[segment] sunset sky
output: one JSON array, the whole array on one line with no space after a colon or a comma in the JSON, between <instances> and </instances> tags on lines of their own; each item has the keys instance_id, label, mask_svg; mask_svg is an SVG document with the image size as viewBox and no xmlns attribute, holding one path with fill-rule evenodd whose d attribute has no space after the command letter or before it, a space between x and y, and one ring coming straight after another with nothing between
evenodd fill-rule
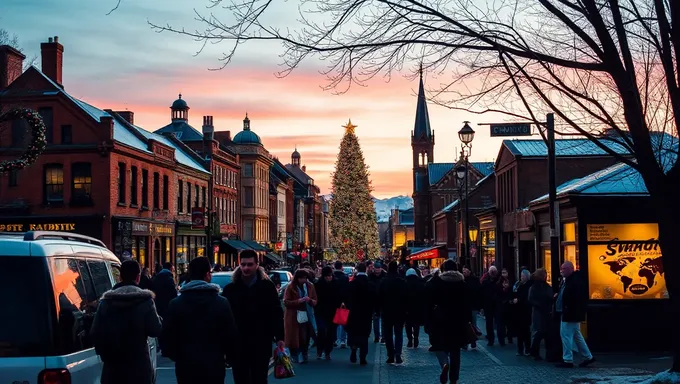
<instances>
[{"instance_id":1,"label":"sunset sky","mask_svg":"<svg viewBox=\"0 0 680 384\"><path fill-rule=\"evenodd\" d=\"M235 61L221 71L208 70L220 66L218 59L227 46L209 45L199 56L194 55L201 46L190 38L167 33L157 34L147 25L147 20L160 24L170 23L190 30L199 27L194 20L193 7L204 7L208 1L148 0L140 1L122 0L120 8L110 15L105 14L115 5L116 0L3 0L0 26L19 36L21 46L29 58L39 54L39 44L56 35L64 46L64 85L67 92L98 107L134 111L136 124L152 132L170 122L170 106L180 91L190 107L189 123L199 130L203 115L213 115L216 131L230 130L233 135L241 129L243 116L248 112L253 130L260 135L266 148L286 164L296 144L308 172L326 194L330 188L330 174L333 170L344 125L350 117L358 127L356 131L371 172L376 198L412 193L410 133L414 125L418 81L406 78L415 67L407 68L388 82L381 78L341 95L335 95L319 88L327 82L318 71L324 63L311 61L285 79L277 78L280 48L276 43L247 44L238 54ZM499 120L498 116L478 116L429 104L431 123L436 135L435 162L453 161L460 144L456 133L467 119L477 131L471 161L492 161L497 156L501 140L489 137L488 127L477 127L475 123ZM287 9L280 9L277 17L295 27L295 2ZM436 87L448 78L426 73L426 87Z\"/></svg>"}]
</instances>

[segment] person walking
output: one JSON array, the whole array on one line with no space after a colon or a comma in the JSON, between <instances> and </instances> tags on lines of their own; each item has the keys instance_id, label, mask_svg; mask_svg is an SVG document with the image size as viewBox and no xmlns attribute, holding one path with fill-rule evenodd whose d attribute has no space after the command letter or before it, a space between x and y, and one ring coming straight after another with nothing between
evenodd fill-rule
<instances>
[{"instance_id":1,"label":"person walking","mask_svg":"<svg viewBox=\"0 0 680 384\"><path fill-rule=\"evenodd\" d=\"M162 330L162 324L154 303L154 295L152 291L139 288L141 268L137 261L129 259L121 263L120 272L121 282L117 283L112 289L103 294L91 325L90 332L95 351L100 357L103 363L101 378L101 384L153 384L155 377L149 352L148 337L160 337Z\"/></svg>"},{"instance_id":2,"label":"person walking","mask_svg":"<svg viewBox=\"0 0 680 384\"><path fill-rule=\"evenodd\" d=\"M153 278L152 283L153 291L155 294L156 305L160 316L164 317L167 308L171 300L177 297L177 285L174 279L174 267L171 263L167 262L163 264L163 269L158 272Z\"/></svg>"},{"instance_id":3,"label":"person walking","mask_svg":"<svg viewBox=\"0 0 680 384\"><path fill-rule=\"evenodd\" d=\"M251 250L245 250L240 253L240 264L233 273L232 282L224 287L222 295L228 299L234 315L238 331L237 339L238 355L233 364L232 371L235 384L266 384L268 380L269 361L273 353L272 343L276 342L278 348L284 348L283 310L275 287L259 264L256 252Z\"/></svg>"},{"instance_id":4,"label":"person walking","mask_svg":"<svg viewBox=\"0 0 680 384\"><path fill-rule=\"evenodd\" d=\"M555 307L556 312L561 316L560 336L562 341L563 358L563 362L556 366L566 368L574 368L573 352L574 342L579 352L585 359L578 365L581 367L586 367L592 364L595 360L589 349L581 332L580 327L581 322L585 321L586 317L588 295L587 286L581 275L581 271L575 271L573 263L567 261L562 264L560 271L562 280Z\"/></svg>"},{"instance_id":5,"label":"person walking","mask_svg":"<svg viewBox=\"0 0 680 384\"><path fill-rule=\"evenodd\" d=\"M472 272L469 268L465 267L463 269L463 275L465 279L466 289L466 297L467 311L469 311L470 317L470 322L477 336L482 336L477 326L477 322L479 310L482 308L482 296L480 279L472 274ZM476 340L472 340L470 344L473 349L476 348ZM467 345L466 347L463 349L467 349Z\"/></svg>"},{"instance_id":6,"label":"person walking","mask_svg":"<svg viewBox=\"0 0 680 384\"><path fill-rule=\"evenodd\" d=\"M531 335L530 331L532 312L531 306L529 303L529 291L533 282L530 273L527 269L523 269L520 274L520 279L515 284L513 288L514 295L513 304L514 308L513 312L515 317L514 322L515 330L517 338L517 356L529 356L531 349Z\"/></svg>"},{"instance_id":7,"label":"person walking","mask_svg":"<svg viewBox=\"0 0 680 384\"><path fill-rule=\"evenodd\" d=\"M408 341L407 348L418 348L420 331L421 326L424 325L426 307L426 302L423 298L425 297L425 281L420 277L415 269L411 268L406 271L407 294L406 299L407 314L406 317L406 333Z\"/></svg>"},{"instance_id":8,"label":"person walking","mask_svg":"<svg viewBox=\"0 0 680 384\"><path fill-rule=\"evenodd\" d=\"M342 304L347 302L347 296L349 288L349 278L344 272L343 265L341 261L336 261L334 264L333 279L336 284L336 289L338 296L338 298ZM345 326L339 325L337 328L337 340L340 348L346 348L347 342L347 334Z\"/></svg>"},{"instance_id":9,"label":"person walking","mask_svg":"<svg viewBox=\"0 0 680 384\"><path fill-rule=\"evenodd\" d=\"M469 320L469 315L466 310L466 287L463 274L457 271L455 262L450 259L442 263L440 277L431 280L426 285L427 310L426 315L426 331L430 336L432 346L431 351L435 352L441 367L440 383L444 384L449 381L454 384L459 380L460 370L461 349L468 344Z\"/></svg>"},{"instance_id":10,"label":"person walking","mask_svg":"<svg viewBox=\"0 0 680 384\"><path fill-rule=\"evenodd\" d=\"M382 330L381 311L378 305L375 305L375 312L373 316L373 322L372 322L374 337L374 343L384 343L384 336ZM383 269L383 265L381 261L376 261L373 265L372 271L369 275L369 281L375 285L376 289L380 284L387 274Z\"/></svg>"},{"instance_id":11,"label":"person walking","mask_svg":"<svg viewBox=\"0 0 680 384\"><path fill-rule=\"evenodd\" d=\"M383 324L382 328L388 354L387 364L396 364L398 365L403 363L402 354L404 326L406 320L407 310L407 304L404 300L408 295L408 289L406 281L399 275L397 262L393 261L388 264L388 269L386 277L382 280L378 288L378 304L381 311L381 316Z\"/></svg>"},{"instance_id":12,"label":"person walking","mask_svg":"<svg viewBox=\"0 0 680 384\"><path fill-rule=\"evenodd\" d=\"M333 268L329 266L322 267L321 278L313 285L316 291L318 303L314 308L318 331L317 340L317 359L321 359L325 353L326 360L331 360L331 355L337 335L337 325L333 323L336 310L341 306L342 302L339 290L339 282L334 278Z\"/></svg>"},{"instance_id":13,"label":"person walking","mask_svg":"<svg viewBox=\"0 0 680 384\"><path fill-rule=\"evenodd\" d=\"M497 268L494 266L490 266L487 274L481 280L483 303L483 313L485 318L486 328L486 335L488 343L488 346L493 346L495 340L494 325L495 323L498 334L498 339L501 346L505 345L505 339L504 330L500 323L500 297L499 274Z\"/></svg>"},{"instance_id":14,"label":"person walking","mask_svg":"<svg viewBox=\"0 0 680 384\"><path fill-rule=\"evenodd\" d=\"M356 275L349 285L347 300L347 307L349 311L348 323L346 328L348 333L348 342L351 349L350 362L357 363L357 349L359 352L359 360L361 365L367 365L368 339L370 336L373 316L375 312L375 305L377 301L377 289L375 284L371 283L366 272L367 268L365 263L361 262L356 265Z\"/></svg>"},{"instance_id":15,"label":"person walking","mask_svg":"<svg viewBox=\"0 0 680 384\"><path fill-rule=\"evenodd\" d=\"M533 277L533 283L529 290L528 297L528 301L531 307L531 355L536 360L542 360L540 353L540 345L542 340L546 340L546 349L549 349L550 338L548 336L552 321L553 292L551 287L547 282L547 271L542 268L535 271Z\"/></svg>"},{"instance_id":16,"label":"person walking","mask_svg":"<svg viewBox=\"0 0 680 384\"><path fill-rule=\"evenodd\" d=\"M229 301L219 295L220 286L210 283L212 275L210 263L207 257L197 257L189 262L189 273L191 280L180 291L181 295L171 301L167 309L163 325L163 337L165 341L164 355L175 361L175 372L178 384L224 384L226 371L225 363L233 364L237 346L237 329ZM198 330L213 337L200 337L186 330Z\"/></svg>"},{"instance_id":17,"label":"person walking","mask_svg":"<svg viewBox=\"0 0 680 384\"><path fill-rule=\"evenodd\" d=\"M311 335L314 331L311 323L313 318L312 313L317 302L317 295L313 284L308 281L309 275L309 270L300 269L295 272L293 281L287 286L284 295L283 301L285 308L284 321L285 337L285 341L289 348L294 362L299 362L299 356L302 355L302 364L308 363L308 351Z\"/></svg>"},{"instance_id":18,"label":"person walking","mask_svg":"<svg viewBox=\"0 0 680 384\"><path fill-rule=\"evenodd\" d=\"M153 292L153 287L151 275L150 271L148 267L143 267L140 278L140 281L138 285L140 289L145 289L152 290Z\"/></svg>"}]
</instances>

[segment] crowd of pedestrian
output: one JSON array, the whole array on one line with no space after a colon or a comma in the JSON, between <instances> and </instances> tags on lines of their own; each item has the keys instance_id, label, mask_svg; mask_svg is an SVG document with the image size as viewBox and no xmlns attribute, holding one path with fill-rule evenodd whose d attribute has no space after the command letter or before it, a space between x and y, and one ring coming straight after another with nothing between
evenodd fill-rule
<instances>
[{"instance_id":1,"label":"crowd of pedestrian","mask_svg":"<svg viewBox=\"0 0 680 384\"><path fill-rule=\"evenodd\" d=\"M513 344L516 339L517 355L542 360L540 344L545 341L548 360L558 362L561 367L574 367L573 348L577 349L585 359L579 365L588 366L595 361L580 332L580 324L585 318L587 293L583 279L570 261L561 266L562 281L555 293L547 281L547 272L541 268L532 273L522 267L518 281L512 282L507 271L492 267L480 278L448 259L431 275L428 270L391 261L385 266L382 261L356 263L352 275L347 275L342 262L300 265L281 296L259 261L256 252L243 251L230 283L222 289L210 281L215 268L205 256L192 259L187 270L178 280L171 263L158 266L154 275L133 260L123 261L120 271L121 281L102 296L91 330L95 349L104 363L101 383L152 383L154 375L146 338L158 338L160 353L174 361L177 383L223 383L229 365L236 384L266 384L273 349L287 347L294 363L307 364L311 348L319 360L330 360L335 347L350 348L350 363L365 366L372 332L374 343L385 344L388 364L403 365L404 333L407 339L406 348L419 348L421 327L429 337L431 347L441 366L440 383L457 383L460 375L461 351L477 347L477 338L483 334L476 326L478 314L484 315L488 346ZM341 311L348 314L346 318L338 320Z\"/></svg>"}]
</instances>

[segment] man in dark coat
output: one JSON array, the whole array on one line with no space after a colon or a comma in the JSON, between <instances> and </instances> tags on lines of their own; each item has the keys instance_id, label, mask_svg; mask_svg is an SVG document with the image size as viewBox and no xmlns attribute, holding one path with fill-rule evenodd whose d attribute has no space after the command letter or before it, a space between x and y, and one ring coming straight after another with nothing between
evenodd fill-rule
<instances>
[{"instance_id":1,"label":"man in dark coat","mask_svg":"<svg viewBox=\"0 0 680 384\"><path fill-rule=\"evenodd\" d=\"M529 290L528 297L528 301L532 308L531 323L531 335L532 339L531 346L531 355L536 360L542 360L540 353L540 345L542 340L546 341L546 350L551 350L553 346L550 344L552 340L548 337L552 321L551 314L553 303L553 294L552 287L546 282L547 274L545 269L542 268L535 271L533 278L533 283Z\"/></svg>"},{"instance_id":2,"label":"man in dark coat","mask_svg":"<svg viewBox=\"0 0 680 384\"><path fill-rule=\"evenodd\" d=\"M375 302L375 313L373 317L373 321L374 343L384 342L384 335L382 335L381 308ZM375 285L376 289L380 284L387 274L383 269L383 265L381 261L376 261L373 265L372 271L368 275L369 281Z\"/></svg>"},{"instance_id":3,"label":"man in dark coat","mask_svg":"<svg viewBox=\"0 0 680 384\"><path fill-rule=\"evenodd\" d=\"M233 365L234 384L266 384L268 379L268 364L273 352L272 343L276 342L278 347L284 347L284 341L283 309L275 286L269 279L263 268L259 267L256 251L246 250L240 253L240 265L234 272L232 276L232 282L223 289L223 296L228 299L235 317L238 331L237 344L239 348L238 356Z\"/></svg>"},{"instance_id":4,"label":"man in dark coat","mask_svg":"<svg viewBox=\"0 0 680 384\"><path fill-rule=\"evenodd\" d=\"M406 301L407 310L406 325L406 333L408 340L407 348L418 348L419 342L420 327L424 324L425 314L427 307L427 303L425 299L425 281L417 274L417 270L411 268L406 271L407 292Z\"/></svg>"},{"instance_id":5,"label":"man in dark coat","mask_svg":"<svg viewBox=\"0 0 680 384\"><path fill-rule=\"evenodd\" d=\"M140 267L136 260L127 260L122 263L120 275L122 281L103 294L93 321L90 331L96 353L102 358L103 364L101 379L101 384L150 384L154 382L155 376L149 352L148 338L160 336L162 328L161 320L158 315L153 299L154 295L152 291L140 289L137 285L140 279Z\"/></svg>"},{"instance_id":6,"label":"man in dark coat","mask_svg":"<svg viewBox=\"0 0 680 384\"><path fill-rule=\"evenodd\" d=\"M439 381L444 384L448 382L457 383L459 379L461 351L462 346L468 345L469 315L466 311L467 305L465 301L466 296L464 276L456 270L456 265L454 261L449 259L442 264L440 276L432 279L426 285L427 310L426 315L426 330L430 336L432 344L431 351L435 352L442 368Z\"/></svg>"},{"instance_id":7,"label":"man in dark coat","mask_svg":"<svg viewBox=\"0 0 680 384\"><path fill-rule=\"evenodd\" d=\"M173 275L174 267L171 263L167 262L163 264L163 269L154 276L152 283L153 291L156 296L155 300L159 315L164 318L165 312L171 300L177 297L177 290Z\"/></svg>"},{"instance_id":8,"label":"man in dark coat","mask_svg":"<svg viewBox=\"0 0 680 384\"><path fill-rule=\"evenodd\" d=\"M314 284L318 301L314 309L318 332L317 339L317 358L321 358L325 354L326 360L331 360L331 355L337 335L337 326L333 321L336 311L342 304L339 282L334 277L333 270L330 266L322 267L321 277Z\"/></svg>"},{"instance_id":9,"label":"man in dark coat","mask_svg":"<svg viewBox=\"0 0 680 384\"><path fill-rule=\"evenodd\" d=\"M381 310L381 316L383 324L382 328L388 354L387 364L402 364L403 334L407 311L407 303L404 299L408 293L407 283L399 274L397 261L393 261L388 264L388 271L387 275L381 282L378 288L378 304Z\"/></svg>"},{"instance_id":10,"label":"man in dark coat","mask_svg":"<svg viewBox=\"0 0 680 384\"><path fill-rule=\"evenodd\" d=\"M481 283L479 277L473 274L469 268L465 267L463 269L463 274L465 278L466 288L466 302L470 311L471 318L470 321L479 337L482 334L477 326L478 315L483 306L483 300ZM477 344L473 343L473 349Z\"/></svg>"},{"instance_id":11,"label":"man in dark coat","mask_svg":"<svg viewBox=\"0 0 680 384\"><path fill-rule=\"evenodd\" d=\"M591 364L595 361L580 331L580 323L586 320L587 304L588 296L587 285L581 275L580 271L574 271L574 265L569 261L567 261L561 266L560 271L563 278L555 305L555 312L561 316L561 323L560 334L562 342L563 354L563 362L557 365L558 367L573 368L574 364L573 359L573 347L575 342L578 350L584 359L579 366L585 367Z\"/></svg>"},{"instance_id":12,"label":"man in dark coat","mask_svg":"<svg viewBox=\"0 0 680 384\"><path fill-rule=\"evenodd\" d=\"M494 324L495 322L499 343L501 346L505 345L505 333L504 326L500 320L501 311L500 304L500 295L502 288L499 283L499 274L496 266L490 266L487 274L483 277L481 282L483 306L486 326L486 335L489 346L493 346L495 341Z\"/></svg>"},{"instance_id":13,"label":"man in dark coat","mask_svg":"<svg viewBox=\"0 0 680 384\"><path fill-rule=\"evenodd\" d=\"M189 265L190 282L181 288L181 295L171 301L168 307L163 326L164 354L176 363L175 372L178 384L202 383L207 384L224 384L226 370L225 362L232 363L236 355L237 333L234 317L228 300L219 295L220 287L211 283L210 261L205 257L199 257L192 260ZM187 330L200 330L201 334L212 335L208 337L199 337L193 332L187 332Z\"/></svg>"},{"instance_id":14,"label":"man in dark coat","mask_svg":"<svg viewBox=\"0 0 680 384\"><path fill-rule=\"evenodd\" d=\"M355 364L357 360L357 348L359 351L360 364L363 365L369 364L366 359L368 351L368 341L371 331L372 320L375 310L375 306L377 299L377 289L375 285L369 281L368 275L366 273L366 264L362 262L356 266L357 273L353 281L349 283L349 287L347 299L347 307L350 311L347 325L348 339L351 349L350 361Z\"/></svg>"},{"instance_id":15,"label":"man in dark coat","mask_svg":"<svg viewBox=\"0 0 680 384\"><path fill-rule=\"evenodd\" d=\"M339 297L338 298L342 304L347 302L347 295L349 288L349 277L345 274L342 262L336 261L334 264L333 279L336 285ZM337 326L337 340L340 344L340 348L345 348L347 343L347 334L345 326Z\"/></svg>"}]
</instances>

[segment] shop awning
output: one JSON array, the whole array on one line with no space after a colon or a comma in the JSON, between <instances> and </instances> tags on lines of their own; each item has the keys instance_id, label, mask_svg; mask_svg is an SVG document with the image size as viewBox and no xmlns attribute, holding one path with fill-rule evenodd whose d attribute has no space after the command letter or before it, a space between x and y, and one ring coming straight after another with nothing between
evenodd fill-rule
<instances>
[{"instance_id":1,"label":"shop awning","mask_svg":"<svg viewBox=\"0 0 680 384\"><path fill-rule=\"evenodd\" d=\"M237 240L222 240L223 243L239 252L245 250L251 250L252 248L247 245L247 244L241 241Z\"/></svg>"},{"instance_id":2,"label":"shop awning","mask_svg":"<svg viewBox=\"0 0 680 384\"><path fill-rule=\"evenodd\" d=\"M277 255L273 253L270 252L263 255L272 261L279 263L282 261L280 257Z\"/></svg>"},{"instance_id":3,"label":"shop awning","mask_svg":"<svg viewBox=\"0 0 680 384\"><path fill-rule=\"evenodd\" d=\"M407 260L423 260L434 259L444 257L442 254L442 250L446 247L442 245L443 246L438 246L434 247L426 248L412 254L407 257Z\"/></svg>"},{"instance_id":4,"label":"shop awning","mask_svg":"<svg viewBox=\"0 0 680 384\"><path fill-rule=\"evenodd\" d=\"M268 251L268 249L260 244L254 241L243 241L243 243L244 243L252 249L256 251Z\"/></svg>"}]
</instances>

